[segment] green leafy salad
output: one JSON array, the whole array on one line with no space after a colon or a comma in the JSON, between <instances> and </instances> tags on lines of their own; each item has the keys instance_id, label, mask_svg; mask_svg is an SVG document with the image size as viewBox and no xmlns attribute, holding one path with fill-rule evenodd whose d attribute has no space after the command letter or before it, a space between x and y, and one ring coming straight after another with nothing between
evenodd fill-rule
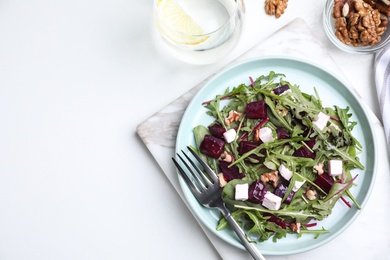
<instances>
[{"instance_id":1,"label":"green leafy salad","mask_svg":"<svg viewBox=\"0 0 390 260\"><path fill-rule=\"evenodd\" d=\"M357 123L350 120L352 116L348 107L324 107L314 86L314 95L301 92L298 86L286 81L285 75L271 71L268 75L263 75L254 80L250 78L250 85L241 84L202 104L214 121L208 126L198 125L193 130L196 144L194 148L218 175L223 198L233 217L244 229L250 238L257 241L265 241L271 238L274 242L290 234L295 234L299 237L308 233L314 234L315 239L322 234L329 232L325 227L317 227L317 222L329 216L337 201L341 201L347 207L361 207L350 192L358 175L352 175L352 169L365 169L357 156L362 150L362 146L351 133ZM217 230L221 230L229 226L224 218L220 218Z\"/></svg>"}]
</instances>

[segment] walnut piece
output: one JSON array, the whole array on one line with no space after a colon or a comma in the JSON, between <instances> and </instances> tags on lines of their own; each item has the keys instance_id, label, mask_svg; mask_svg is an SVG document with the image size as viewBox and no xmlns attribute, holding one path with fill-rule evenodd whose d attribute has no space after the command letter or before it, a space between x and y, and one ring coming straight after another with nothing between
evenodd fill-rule
<instances>
[{"instance_id":1,"label":"walnut piece","mask_svg":"<svg viewBox=\"0 0 390 260\"><path fill-rule=\"evenodd\" d=\"M240 117L243 114L236 111L232 110L230 111L229 112L228 116L225 120L226 127L227 126L228 126L234 122L238 121Z\"/></svg>"},{"instance_id":2,"label":"walnut piece","mask_svg":"<svg viewBox=\"0 0 390 260\"><path fill-rule=\"evenodd\" d=\"M224 151L221 156L221 158L222 160L227 162L230 163L234 161L234 155L226 151Z\"/></svg>"},{"instance_id":3,"label":"walnut piece","mask_svg":"<svg viewBox=\"0 0 390 260\"><path fill-rule=\"evenodd\" d=\"M227 182L224 178L223 173L220 173L216 176L218 176L219 184L220 187L222 188L227 185Z\"/></svg>"},{"instance_id":4,"label":"walnut piece","mask_svg":"<svg viewBox=\"0 0 390 260\"><path fill-rule=\"evenodd\" d=\"M364 0L364 1L375 9L376 9L381 13L382 13L388 17L390 16L390 1L388 0Z\"/></svg>"},{"instance_id":5,"label":"walnut piece","mask_svg":"<svg viewBox=\"0 0 390 260\"><path fill-rule=\"evenodd\" d=\"M310 200L315 200L317 196L317 191L315 190L308 189L305 193L306 197Z\"/></svg>"},{"instance_id":6,"label":"walnut piece","mask_svg":"<svg viewBox=\"0 0 390 260\"><path fill-rule=\"evenodd\" d=\"M291 222L290 227L294 232L299 233L300 233L301 223L299 222L295 222L297 223L292 223Z\"/></svg>"},{"instance_id":7,"label":"walnut piece","mask_svg":"<svg viewBox=\"0 0 390 260\"><path fill-rule=\"evenodd\" d=\"M259 138L260 135L259 134L260 130L258 129L256 129L255 131L254 138L255 143L256 142L260 141L260 136Z\"/></svg>"},{"instance_id":8,"label":"walnut piece","mask_svg":"<svg viewBox=\"0 0 390 260\"><path fill-rule=\"evenodd\" d=\"M272 183L273 187L277 188L279 178L278 171L274 170L272 171L267 173L263 173L260 178L261 181L265 184L269 182Z\"/></svg>"},{"instance_id":9,"label":"walnut piece","mask_svg":"<svg viewBox=\"0 0 390 260\"><path fill-rule=\"evenodd\" d=\"M270 15L274 15L277 18L279 18L284 12L287 7L287 4L288 0L265 0L265 8L266 14Z\"/></svg>"},{"instance_id":10,"label":"walnut piece","mask_svg":"<svg viewBox=\"0 0 390 260\"><path fill-rule=\"evenodd\" d=\"M282 116L284 117L288 114L288 110L287 109L283 109L281 110L277 110L277 113Z\"/></svg>"},{"instance_id":11,"label":"walnut piece","mask_svg":"<svg viewBox=\"0 0 390 260\"><path fill-rule=\"evenodd\" d=\"M318 175L320 175L324 173L324 164L322 163L320 163L316 165L312 168L317 171Z\"/></svg>"},{"instance_id":12,"label":"walnut piece","mask_svg":"<svg viewBox=\"0 0 390 260\"><path fill-rule=\"evenodd\" d=\"M390 1L388 0L381 0L385 5L389 6L390 5Z\"/></svg>"},{"instance_id":13,"label":"walnut piece","mask_svg":"<svg viewBox=\"0 0 390 260\"><path fill-rule=\"evenodd\" d=\"M387 30L388 17L390 14L390 7L380 0L334 0L333 14L332 14L335 20L335 35L340 41L347 45L351 44L356 47L359 46L370 46L374 45L380 41L383 34Z\"/></svg>"}]
</instances>

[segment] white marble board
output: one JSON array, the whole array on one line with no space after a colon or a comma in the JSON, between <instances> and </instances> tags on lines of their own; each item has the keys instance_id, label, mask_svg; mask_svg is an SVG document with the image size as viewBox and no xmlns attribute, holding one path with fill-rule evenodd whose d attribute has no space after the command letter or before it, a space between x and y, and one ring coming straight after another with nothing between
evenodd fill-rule
<instances>
[{"instance_id":1,"label":"white marble board","mask_svg":"<svg viewBox=\"0 0 390 260\"><path fill-rule=\"evenodd\" d=\"M186 107L193 96L209 79L205 79L189 91L172 102L139 125L137 129L138 134L180 196L183 198L177 178L177 174L171 159L174 154L175 142L177 130ZM330 70L338 76L348 82L338 68L338 64L330 57L322 43L317 40L304 21L298 18L293 21L228 65L255 57L281 55L306 59ZM363 241L362 229L357 225L368 225L372 216L371 209L363 209L357 220L341 235L326 245L302 254L282 257L285 259L341 259L345 257L357 259L382 259L386 255L390 255L390 228L384 228L370 226L370 230L366 230L368 235L375 233L375 241L381 241L378 243L373 240ZM250 259L250 255L239 249L234 248L218 238L198 222L216 249L223 259ZM384 141L383 129L379 121L372 112L371 117L380 146L378 150L384 152L379 154L379 161L383 160L387 162L381 167L385 172L389 172L386 149L383 145ZM381 182L376 184L375 190L371 196L381 198L384 194L390 199L390 191L386 188L390 183L389 173L382 177L380 172ZM375 222L380 221L388 222L385 216L390 215L390 210L386 208L377 210ZM366 208L376 209L372 202L373 198L367 204ZM266 259L281 259L281 257L270 256ZM155 125L159 125L159 132L155 131ZM211 73L210 77L219 72ZM371 251L375 246L375 252Z\"/></svg>"}]
</instances>

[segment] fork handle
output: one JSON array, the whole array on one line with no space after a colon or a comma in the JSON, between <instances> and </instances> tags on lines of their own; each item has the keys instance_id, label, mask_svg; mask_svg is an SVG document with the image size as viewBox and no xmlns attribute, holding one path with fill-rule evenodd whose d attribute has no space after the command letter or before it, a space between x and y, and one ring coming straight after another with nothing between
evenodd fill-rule
<instances>
[{"instance_id":1,"label":"fork handle","mask_svg":"<svg viewBox=\"0 0 390 260\"><path fill-rule=\"evenodd\" d=\"M233 218L230 213L225 214L225 218L235 232L237 234L241 241L244 246L255 260L265 260L264 256L262 255L256 247L254 243L249 243L244 232L241 228Z\"/></svg>"}]
</instances>

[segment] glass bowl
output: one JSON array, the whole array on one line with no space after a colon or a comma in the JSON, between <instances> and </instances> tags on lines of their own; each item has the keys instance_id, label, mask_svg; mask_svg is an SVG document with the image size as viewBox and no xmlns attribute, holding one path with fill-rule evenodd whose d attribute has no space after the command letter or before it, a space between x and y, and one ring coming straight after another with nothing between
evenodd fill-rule
<instances>
[{"instance_id":1,"label":"glass bowl","mask_svg":"<svg viewBox=\"0 0 390 260\"><path fill-rule=\"evenodd\" d=\"M244 16L244 0L154 0L154 18L155 26L163 44L159 48L163 47L165 52L171 54L177 58L186 62L200 65L213 63L218 61L230 53L234 48L239 40L243 24Z\"/></svg>"},{"instance_id":2,"label":"glass bowl","mask_svg":"<svg viewBox=\"0 0 390 260\"><path fill-rule=\"evenodd\" d=\"M386 44L390 42L390 22L388 25L387 29L381 37L381 41L373 46L360 46L356 47L352 45L347 45L340 41L335 34L335 29L334 22L335 20L332 15L333 12L334 0L327 0L325 6L323 14L323 25L326 33L331 42L337 47L342 50L349 53L358 54L371 54L376 52L382 49Z\"/></svg>"}]
</instances>

